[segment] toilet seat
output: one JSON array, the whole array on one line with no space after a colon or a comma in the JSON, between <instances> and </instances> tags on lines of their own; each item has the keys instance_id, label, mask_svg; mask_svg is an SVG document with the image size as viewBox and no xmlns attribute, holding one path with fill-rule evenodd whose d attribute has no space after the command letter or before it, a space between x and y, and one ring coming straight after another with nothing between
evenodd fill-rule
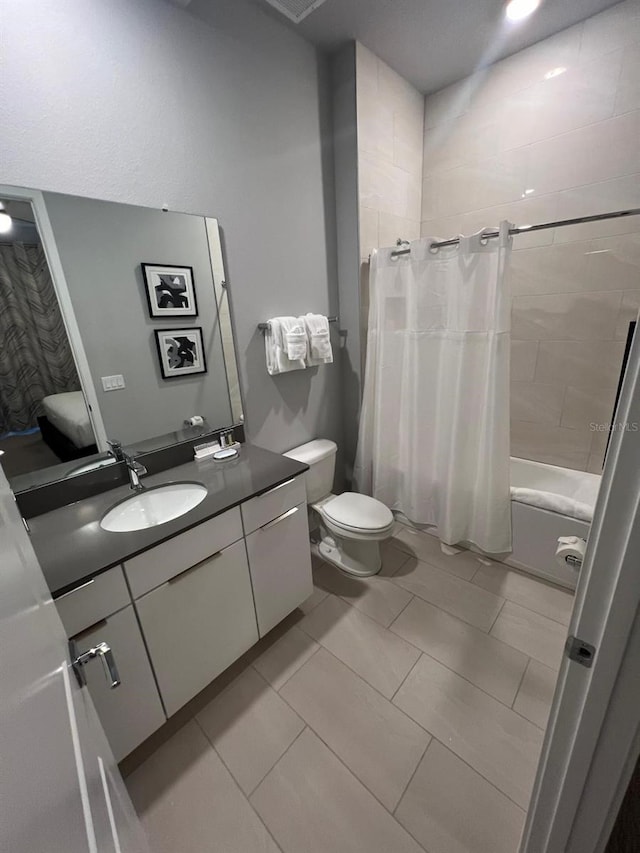
<instances>
[{"instance_id":1,"label":"toilet seat","mask_svg":"<svg viewBox=\"0 0 640 853\"><path fill-rule=\"evenodd\" d=\"M393 526L394 522L393 516L390 510L378 500L368 496L356 493L347 492L333 498L322 505L321 512L327 521L333 526L348 533L361 534L379 534L388 532Z\"/></svg>"}]
</instances>

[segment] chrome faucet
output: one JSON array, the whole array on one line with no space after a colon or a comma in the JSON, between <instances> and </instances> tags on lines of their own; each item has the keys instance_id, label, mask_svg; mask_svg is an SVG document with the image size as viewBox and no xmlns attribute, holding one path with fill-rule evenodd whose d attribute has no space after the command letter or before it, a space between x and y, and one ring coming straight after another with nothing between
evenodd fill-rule
<instances>
[{"instance_id":1,"label":"chrome faucet","mask_svg":"<svg viewBox=\"0 0 640 853\"><path fill-rule=\"evenodd\" d=\"M122 444L119 440L107 440L107 444L109 445L109 449L108 453L118 462L125 461L125 456Z\"/></svg>"},{"instance_id":2,"label":"chrome faucet","mask_svg":"<svg viewBox=\"0 0 640 853\"><path fill-rule=\"evenodd\" d=\"M123 451L123 460L126 464L128 469L131 489L135 491L143 491L145 487L140 481L140 477L147 474L147 468L134 458L133 456Z\"/></svg>"},{"instance_id":3,"label":"chrome faucet","mask_svg":"<svg viewBox=\"0 0 640 853\"><path fill-rule=\"evenodd\" d=\"M131 488L135 491L141 491L145 488L140 481L140 477L148 473L145 466L134 458L133 454L126 451L119 440L107 440L110 449L108 452L118 462L124 462L128 470Z\"/></svg>"}]
</instances>

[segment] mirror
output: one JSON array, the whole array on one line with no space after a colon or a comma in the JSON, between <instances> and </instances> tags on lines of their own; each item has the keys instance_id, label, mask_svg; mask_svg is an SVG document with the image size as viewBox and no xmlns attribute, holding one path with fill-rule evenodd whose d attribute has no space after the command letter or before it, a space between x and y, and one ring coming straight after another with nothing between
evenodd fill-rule
<instances>
[{"instance_id":1,"label":"mirror","mask_svg":"<svg viewBox=\"0 0 640 853\"><path fill-rule=\"evenodd\" d=\"M71 476L112 462L106 440L115 438L130 448L153 446L157 448L243 422L243 417L234 341L218 224L215 219L67 195L1 187L0 199L11 222L0 238L0 323L5 344L0 359L0 447L3 465L15 492ZM184 424L194 417L203 423Z\"/></svg>"}]
</instances>

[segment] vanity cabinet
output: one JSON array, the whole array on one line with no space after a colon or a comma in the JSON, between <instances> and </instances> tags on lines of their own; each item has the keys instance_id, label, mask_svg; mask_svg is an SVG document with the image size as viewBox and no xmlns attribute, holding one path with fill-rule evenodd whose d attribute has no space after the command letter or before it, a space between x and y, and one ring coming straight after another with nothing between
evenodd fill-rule
<instances>
[{"instance_id":1,"label":"vanity cabinet","mask_svg":"<svg viewBox=\"0 0 640 853\"><path fill-rule=\"evenodd\" d=\"M111 646L122 683L112 691L98 662L85 667L87 684L117 761L122 759L299 605L313 592L304 478L298 476L127 559L55 600L69 637L75 639L81 652L103 641Z\"/></svg>"},{"instance_id":2,"label":"vanity cabinet","mask_svg":"<svg viewBox=\"0 0 640 853\"><path fill-rule=\"evenodd\" d=\"M308 523L305 500L260 527L248 535L246 541L259 633L261 638L309 596L313 591L310 556Z\"/></svg>"},{"instance_id":3,"label":"vanity cabinet","mask_svg":"<svg viewBox=\"0 0 640 853\"><path fill-rule=\"evenodd\" d=\"M258 637L251 585L244 541L240 540L216 554L183 571L136 601L136 606L167 714L172 715L255 643Z\"/></svg>"},{"instance_id":4,"label":"vanity cabinet","mask_svg":"<svg viewBox=\"0 0 640 853\"><path fill-rule=\"evenodd\" d=\"M121 760L165 722L165 717L145 646L124 579L121 567L117 567L108 571L56 600L57 609L69 637L76 641L79 653L105 641L112 649L121 681L117 688L111 690L98 660L84 668L88 689L116 759Z\"/></svg>"}]
</instances>

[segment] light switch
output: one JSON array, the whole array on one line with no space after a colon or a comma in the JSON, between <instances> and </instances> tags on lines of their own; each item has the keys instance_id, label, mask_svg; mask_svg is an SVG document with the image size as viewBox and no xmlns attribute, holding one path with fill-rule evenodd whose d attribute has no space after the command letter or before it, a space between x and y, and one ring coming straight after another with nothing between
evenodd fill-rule
<instances>
[{"instance_id":1,"label":"light switch","mask_svg":"<svg viewBox=\"0 0 640 853\"><path fill-rule=\"evenodd\" d=\"M119 374L109 376L101 377L104 392L117 390L125 388L125 383L123 375Z\"/></svg>"}]
</instances>

